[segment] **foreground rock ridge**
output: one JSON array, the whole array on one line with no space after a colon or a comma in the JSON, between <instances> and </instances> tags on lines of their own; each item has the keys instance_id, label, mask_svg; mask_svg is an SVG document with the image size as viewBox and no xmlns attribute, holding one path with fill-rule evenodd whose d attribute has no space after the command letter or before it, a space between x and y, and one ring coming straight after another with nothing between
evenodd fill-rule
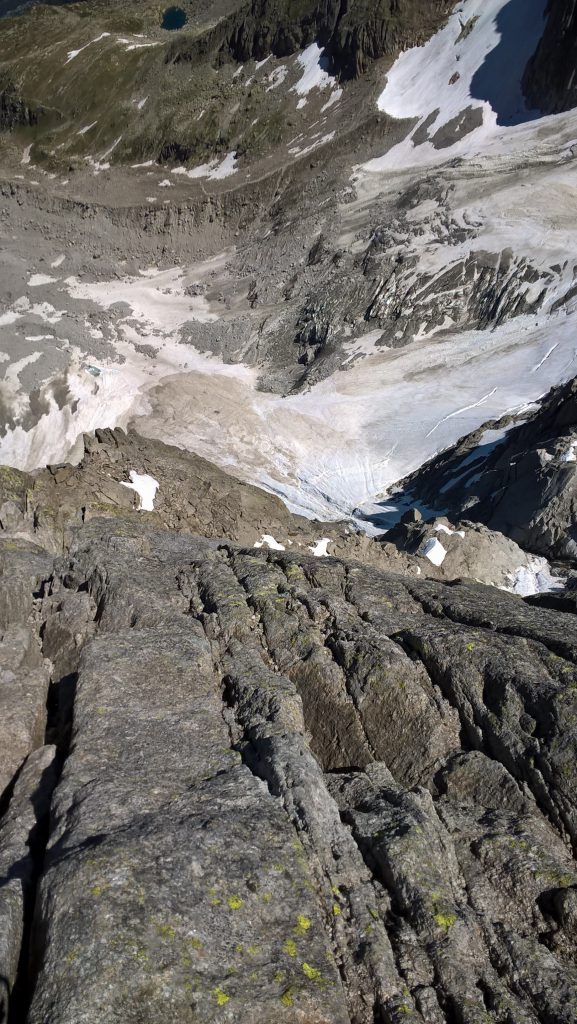
<instances>
[{"instance_id":1,"label":"foreground rock ridge","mask_svg":"<svg viewBox=\"0 0 577 1024\"><path fill-rule=\"evenodd\" d=\"M577 619L479 584L419 579L333 558L249 548L161 526L155 514L105 507L83 516L61 511L52 524L18 507L19 474L3 470L0 611L1 644L0 1017L12 1024L115 1022L379 1022L573 1024L577 1011L577 872L573 854L577 838Z\"/></svg>"}]
</instances>

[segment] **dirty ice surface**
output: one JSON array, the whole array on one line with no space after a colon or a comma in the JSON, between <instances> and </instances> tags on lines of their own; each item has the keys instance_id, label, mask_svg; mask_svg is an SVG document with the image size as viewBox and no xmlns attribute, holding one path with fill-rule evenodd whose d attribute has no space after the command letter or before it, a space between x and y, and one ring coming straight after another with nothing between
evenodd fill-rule
<instances>
[{"instance_id":1,"label":"dirty ice surface","mask_svg":"<svg viewBox=\"0 0 577 1024\"><path fill-rule=\"evenodd\" d=\"M78 332L78 299L86 303L85 341L67 346L69 399L62 408L46 385L47 412L29 430L18 424L0 439L0 462L31 469L65 459L80 433L100 427L132 425L141 433L195 452L229 471L282 497L292 510L321 519L338 519L361 506L364 514L379 511L379 502L395 482L486 420L525 406L577 371L574 316L522 316L491 331L438 334L396 351L371 347L351 368L315 385L309 392L283 397L258 390L259 370L200 352L182 337L183 325L194 320L208 328L219 316L211 302L188 285L205 275L224 273L228 252L189 269L149 270L123 280L87 282L71 275L56 285L33 288L35 302L23 296L1 315L3 324L36 338L47 334L46 325L62 334L69 326L67 304L74 298L73 320ZM121 361L90 356L90 338L106 331ZM3 394L18 409L25 403L18 376L4 385ZM49 293L55 305L42 299Z\"/></svg>"}]
</instances>

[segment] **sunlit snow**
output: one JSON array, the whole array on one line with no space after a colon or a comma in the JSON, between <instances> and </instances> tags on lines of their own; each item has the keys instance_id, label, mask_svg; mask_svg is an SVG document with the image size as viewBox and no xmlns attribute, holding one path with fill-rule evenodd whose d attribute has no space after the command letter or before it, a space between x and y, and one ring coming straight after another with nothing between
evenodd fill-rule
<instances>
[{"instance_id":1,"label":"sunlit snow","mask_svg":"<svg viewBox=\"0 0 577 1024\"><path fill-rule=\"evenodd\" d=\"M434 525L434 530L439 533L439 532L444 534L448 536L457 536L463 539L466 537L465 531L455 531L451 529L442 523L438 523Z\"/></svg>"},{"instance_id":2,"label":"sunlit snow","mask_svg":"<svg viewBox=\"0 0 577 1024\"><path fill-rule=\"evenodd\" d=\"M372 172L442 162L455 156L470 156L482 152L490 139L498 139L504 148L532 115L526 109L521 87L522 73L542 34L546 0L527 0L522 4L504 0L464 0L450 18L446 26L421 47L414 47L401 54L388 74L386 85L378 100L378 109L397 119L414 119L415 123L405 139L381 157L372 160L364 166ZM444 141L437 149L431 140L439 129L454 130L457 137L452 145ZM480 124L470 119L480 117Z\"/></svg>"},{"instance_id":3,"label":"sunlit snow","mask_svg":"<svg viewBox=\"0 0 577 1024\"><path fill-rule=\"evenodd\" d=\"M316 42L311 44L296 58L296 62L303 72L298 82L291 89L301 97L305 97L315 88L321 89L332 88L336 83L335 78L328 73L328 60L324 55L324 49Z\"/></svg>"},{"instance_id":4,"label":"sunlit snow","mask_svg":"<svg viewBox=\"0 0 577 1024\"><path fill-rule=\"evenodd\" d=\"M309 548L309 549L315 557L328 557L328 547L331 542L331 538L323 538L314 545Z\"/></svg>"},{"instance_id":5,"label":"sunlit snow","mask_svg":"<svg viewBox=\"0 0 577 1024\"><path fill-rule=\"evenodd\" d=\"M541 557L535 557L525 566L520 567L510 577L510 586L505 588L520 596L525 597L564 589L566 581L561 577L552 574L550 565L546 559Z\"/></svg>"},{"instance_id":6,"label":"sunlit snow","mask_svg":"<svg viewBox=\"0 0 577 1024\"><path fill-rule=\"evenodd\" d=\"M280 551L284 551L286 550L285 546L277 542L272 535L266 534L262 536L260 541L254 543L254 548L259 548L267 547L272 550Z\"/></svg>"},{"instance_id":7,"label":"sunlit snow","mask_svg":"<svg viewBox=\"0 0 577 1024\"><path fill-rule=\"evenodd\" d=\"M101 41L101 40L110 36L110 33L106 32L102 32L96 39L92 40L84 46L78 49L69 51L68 50L66 64L70 63L73 60L82 52L90 46Z\"/></svg>"},{"instance_id":8,"label":"sunlit snow","mask_svg":"<svg viewBox=\"0 0 577 1024\"><path fill-rule=\"evenodd\" d=\"M156 494L159 487L158 481L148 474L139 474L132 469L129 474L131 482L121 482L123 486L136 492L140 499L140 510L145 511L153 511Z\"/></svg>"},{"instance_id":9,"label":"sunlit snow","mask_svg":"<svg viewBox=\"0 0 577 1024\"><path fill-rule=\"evenodd\" d=\"M429 560L435 566L440 567L443 563L447 554L446 550L437 538L432 538L427 541L422 549L421 554Z\"/></svg>"},{"instance_id":10,"label":"sunlit snow","mask_svg":"<svg viewBox=\"0 0 577 1024\"><path fill-rule=\"evenodd\" d=\"M37 287L53 283L58 279L45 274L39 273L30 276L28 283L30 287Z\"/></svg>"},{"instance_id":11,"label":"sunlit snow","mask_svg":"<svg viewBox=\"0 0 577 1024\"><path fill-rule=\"evenodd\" d=\"M236 165L237 156L236 152L231 152L225 156L223 160L214 159L207 163L193 168L179 167L172 169L171 174L176 175L185 176L192 179L206 177L212 180L217 180L226 178L236 173L237 170Z\"/></svg>"}]
</instances>

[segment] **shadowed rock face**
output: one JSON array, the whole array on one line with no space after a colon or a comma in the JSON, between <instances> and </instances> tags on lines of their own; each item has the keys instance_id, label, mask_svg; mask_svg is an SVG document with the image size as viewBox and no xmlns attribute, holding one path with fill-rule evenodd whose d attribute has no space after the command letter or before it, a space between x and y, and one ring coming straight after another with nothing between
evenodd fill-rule
<instances>
[{"instance_id":1,"label":"shadowed rock face","mask_svg":"<svg viewBox=\"0 0 577 1024\"><path fill-rule=\"evenodd\" d=\"M426 40L439 26L454 5L453 0L382 0L356 0L344 5L334 0L326 0L320 3L315 0L253 0L220 22L213 32L197 40L176 41L167 60L181 61L192 60L218 46L220 53L242 62L253 58L261 59L272 53L278 56L287 56L317 40L325 47L331 71L344 79L353 78L365 71L370 61Z\"/></svg>"},{"instance_id":2,"label":"shadowed rock face","mask_svg":"<svg viewBox=\"0 0 577 1024\"><path fill-rule=\"evenodd\" d=\"M574 560L577 552L577 538L575 523L575 506L577 439L577 378L552 390L537 411L530 415L520 416L516 427L514 417L485 425L430 462L404 481L405 488L417 502L429 500L434 507L443 506L455 520L465 517L484 524L510 537L524 548L552 558Z\"/></svg>"},{"instance_id":3,"label":"shadowed rock face","mask_svg":"<svg viewBox=\"0 0 577 1024\"><path fill-rule=\"evenodd\" d=\"M576 764L577 621L572 614L538 608L490 587L416 579L330 558L243 548L168 530L158 518L118 507L104 519L63 510L51 520L18 510L19 488L29 479L15 473L1 515L2 621L17 627L22 657L31 649L50 682L46 731L16 748L0 819L0 1000L12 1001L12 1019L33 1024L132 1021L354 1024L381 1022L573 1023L577 1009L577 872L572 852L577 842ZM77 493L94 485L100 442L74 478ZM0 750L14 748L13 721L1 718ZM20 685L17 673L0 681L0 700Z\"/></svg>"},{"instance_id":4,"label":"shadowed rock face","mask_svg":"<svg viewBox=\"0 0 577 1024\"><path fill-rule=\"evenodd\" d=\"M571 109L577 105L577 82L575 72L577 60L577 6L574 0L549 0L545 32L536 51L526 70L523 82L524 90L528 100L536 107L546 113L557 113Z\"/></svg>"},{"instance_id":5,"label":"shadowed rock face","mask_svg":"<svg viewBox=\"0 0 577 1024\"><path fill-rule=\"evenodd\" d=\"M30 105L18 95L12 83L0 80L0 130L10 130L16 127L36 125L43 116L45 112L42 107L34 107Z\"/></svg>"}]
</instances>

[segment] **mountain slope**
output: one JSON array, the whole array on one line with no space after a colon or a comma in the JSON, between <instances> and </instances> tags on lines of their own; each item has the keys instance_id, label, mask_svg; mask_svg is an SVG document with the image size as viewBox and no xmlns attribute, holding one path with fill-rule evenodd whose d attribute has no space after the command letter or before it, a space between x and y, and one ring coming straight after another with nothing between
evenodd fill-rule
<instances>
[{"instance_id":1,"label":"mountain slope","mask_svg":"<svg viewBox=\"0 0 577 1024\"><path fill-rule=\"evenodd\" d=\"M15 756L5 767L0 841L1 1005L14 1021L101 1019L212 1021L370 1024L376 1020L429 1022L572 1022L576 1010L575 939L575 777L574 683L577 640L574 615L534 608L515 597L468 582L450 586L398 576L338 560L234 547L159 528L146 514L117 511L114 518L82 518L71 509L67 528L36 523L33 515L10 528L3 508L0 544L2 659L8 670L0 688L2 749ZM39 678L25 702L9 703L33 661ZM14 730L23 738L23 749L14 750ZM29 730L34 711L40 728Z\"/></svg>"},{"instance_id":2,"label":"mountain slope","mask_svg":"<svg viewBox=\"0 0 577 1024\"><path fill-rule=\"evenodd\" d=\"M550 557L574 560L577 553L575 527L575 462L577 410L575 400L577 382L574 378L567 384L551 391L536 410L498 422L489 422L408 478L402 484L415 501L439 505L453 517L473 519L509 536L528 549Z\"/></svg>"},{"instance_id":3,"label":"mountain slope","mask_svg":"<svg viewBox=\"0 0 577 1024\"><path fill-rule=\"evenodd\" d=\"M294 510L327 519L369 510L391 485L482 421L533 400L572 372L574 246L577 220L573 167L574 112L541 118L521 107L523 66L546 23L536 1L525 21L517 61L504 59L520 36L518 4L468 0L462 9L410 3L376 9L361 7L267 5L186 6L189 20L180 31L164 31L154 6L124 7L97 2L33 8L0 24L7 129L2 136L2 334L0 451L4 460L27 470L66 459L80 433L100 427L127 427L190 450L283 497ZM342 34L352 55L357 44L375 55L360 76L339 78L331 54ZM494 83L528 119L501 125ZM422 68L405 91L406 109L391 103L409 67ZM230 46L240 44L260 59L237 64ZM470 105L483 111L482 126L464 117ZM438 85L439 113L433 126L430 95ZM420 42L396 60L399 47Z\"/></svg>"}]
</instances>

